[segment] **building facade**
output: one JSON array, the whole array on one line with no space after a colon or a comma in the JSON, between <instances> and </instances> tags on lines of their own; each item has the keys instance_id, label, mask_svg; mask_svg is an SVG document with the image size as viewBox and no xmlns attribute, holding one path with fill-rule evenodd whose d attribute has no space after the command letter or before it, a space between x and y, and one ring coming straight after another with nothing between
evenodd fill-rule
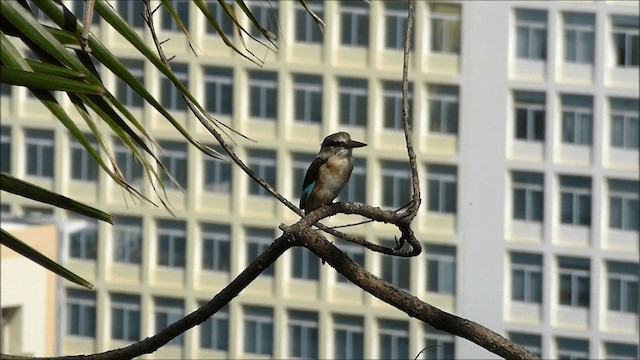
<instances>
[{"instance_id":1,"label":"building facade","mask_svg":"<svg viewBox=\"0 0 640 360\"><path fill-rule=\"evenodd\" d=\"M414 46L409 64L411 119L421 181L423 204L412 224L425 252L411 260L380 255L337 241L347 254L380 277L438 307L477 322L521 344L544 358L637 358L638 350L639 19L637 1L495 2L420 2L416 2ZM2 194L2 212L27 216L44 212L86 224L65 239L62 254L64 264L94 282L95 292L65 286L59 335L61 354L97 352L119 347L151 335L210 299L279 235L278 224L296 222L296 217L230 163L208 159L187 143L170 125L106 69L100 69L104 82L160 142L165 151L163 160L184 191L171 186L167 191L176 219L162 209L136 203L95 167L81 147L72 141L62 126L25 89L2 87L1 170L95 205L117 216L113 227L76 218L59 210L41 209L23 199ZM171 66L213 116L257 142L237 140L236 154L287 198L296 203L304 174L325 135L344 130L370 146L357 150L354 174L339 199L398 209L410 199L410 178L401 123L401 76L406 4L395 2L310 1L310 6L328 25L322 34L303 8L292 1L251 3L258 18L279 36L277 52L246 39L248 48L265 62L263 68L237 58L194 7L181 1L174 5L185 18L199 52L196 58L165 13L156 14L166 53L176 56ZM424 347L428 359L496 357L474 344L428 327L349 284L305 249L292 249L212 319L171 342L148 358L413 358ZM215 145L214 140L188 111L170 84L126 47L116 34L98 22L94 32L199 141ZM151 199L155 196L140 167L120 144L112 141L115 158L129 180ZM347 229L377 243L393 242L394 229L377 223ZM114 7L151 42L135 2L116 2ZM216 1L210 7L236 45L242 44L232 24L222 17ZM338 215L329 224L344 224L358 220Z\"/></svg>"}]
</instances>

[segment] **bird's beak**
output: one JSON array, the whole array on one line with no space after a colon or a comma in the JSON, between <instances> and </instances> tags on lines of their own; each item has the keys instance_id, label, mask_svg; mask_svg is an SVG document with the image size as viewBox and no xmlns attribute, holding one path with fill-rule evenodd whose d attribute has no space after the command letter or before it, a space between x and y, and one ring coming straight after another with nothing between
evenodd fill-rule
<instances>
[{"instance_id":1,"label":"bird's beak","mask_svg":"<svg viewBox=\"0 0 640 360\"><path fill-rule=\"evenodd\" d=\"M347 146L347 148L355 148L367 146L367 144L365 143L353 140L350 139L346 144Z\"/></svg>"}]
</instances>

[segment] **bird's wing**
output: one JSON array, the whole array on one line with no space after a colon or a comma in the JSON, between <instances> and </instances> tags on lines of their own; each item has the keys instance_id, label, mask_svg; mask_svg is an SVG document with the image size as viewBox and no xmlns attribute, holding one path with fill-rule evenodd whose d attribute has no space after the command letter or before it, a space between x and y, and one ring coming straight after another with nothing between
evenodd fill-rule
<instances>
[{"instance_id":1,"label":"bird's wing","mask_svg":"<svg viewBox=\"0 0 640 360\"><path fill-rule=\"evenodd\" d=\"M306 173L303 183L302 189L302 193L300 199L300 208L304 209L306 204L310 197L316 185L320 168L327 160L317 156L313 161L309 167Z\"/></svg>"}]
</instances>

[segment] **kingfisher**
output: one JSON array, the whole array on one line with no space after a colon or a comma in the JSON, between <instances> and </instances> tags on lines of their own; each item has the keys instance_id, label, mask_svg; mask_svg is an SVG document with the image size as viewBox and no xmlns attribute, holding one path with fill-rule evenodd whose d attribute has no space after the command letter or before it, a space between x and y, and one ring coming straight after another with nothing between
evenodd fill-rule
<instances>
[{"instance_id":1,"label":"kingfisher","mask_svg":"<svg viewBox=\"0 0 640 360\"><path fill-rule=\"evenodd\" d=\"M304 178L299 207L304 210L306 214L322 206L331 204L341 191L349 179L353 168L352 148L365 147L366 143L353 140L347 132L337 132L326 137L323 141L319 152L309 167Z\"/></svg>"}]
</instances>

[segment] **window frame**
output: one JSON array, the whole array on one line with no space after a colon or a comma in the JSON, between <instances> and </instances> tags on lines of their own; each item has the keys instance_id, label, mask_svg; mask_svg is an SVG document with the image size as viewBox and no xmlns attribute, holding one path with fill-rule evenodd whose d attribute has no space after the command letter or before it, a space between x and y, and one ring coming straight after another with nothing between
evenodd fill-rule
<instances>
[{"instance_id":1,"label":"window frame","mask_svg":"<svg viewBox=\"0 0 640 360\"><path fill-rule=\"evenodd\" d=\"M143 221L141 217L116 217L113 228L113 259L114 263L130 265L141 265L142 259L143 225ZM137 243L137 252L130 250L136 247L135 243ZM122 253L122 257L118 255Z\"/></svg>"},{"instance_id":2,"label":"window frame","mask_svg":"<svg viewBox=\"0 0 640 360\"><path fill-rule=\"evenodd\" d=\"M460 54L461 36L461 13L459 5L451 4L446 4L448 6L457 6L459 10L457 14L453 14L444 12L440 12L437 10L440 6L445 4L433 4L431 10L429 18L430 22L430 29L431 33L430 40L430 51L435 54L449 54L458 55ZM456 36L451 34L453 25L458 27L457 41L452 48L449 41L449 37ZM436 31L439 25L441 32ZM439 43L435 41L438 36L439 38Z\"/></svg>"},{"instance_id":3,"label":"window frame","mask_svg":"<svg viewBox=\"0 0 640 360\"><path fill-rule=\"evenodd\" d=\"M234 112L234 72L232 68L213 66L203 66L203 88L205 100L205 108L207 112L219 116L232 117Z\"/></svg>"},{"instance_id":4,"label":"window frame","mask_svg":"<svg viewBox=\"0 0 640 360\"><path fill-rule=\"evenodd\" d=\"M340 124L353 127L364 128L367 126L368 112L368 98L369 94L368 83L367 79L351 78L340 78L338 82L338 88L339 118ZM358 105L363 102L364 106ZM365 87L361 86L363 82ZM345 115L345 107L347 111Z\"/></svg>"},{"instance_id":5,"label":"window frame","mask_svg":"<svg viewBox=\"0 0 640 360\"><path fill-rule=\"evenodd\" d=\"M427 102L429 107L428 116L428 130L430 134L447 135L457 135L459 127L459 106L460 104L459 89L458 85L438 85L434 84L428 86ZM451 109L455 109L455 120L449 117ZM435 118L434 108L438 107L439 119ZM457 94L452 94L454 89Z\"/></svg>"},{"instance_id":6,"label":"window frame","mask_svg":"<svg viewBox=\"0 0 640 360\"><path fill-rule=\"evenodd\" d=\"M25 160L28 162L25 168L27 176L42 178L53 178L55 175L55 167L53 166L55 147L55 132L51 130L29 129L25 129ZM30 160L29 154L35 150L36 154L35 168L30 169L29 163L30 164L34 162ZM47 163L51 164L51 168L47 169L44 164Z\"/></svg>"},{"instance_id":7,"label":"window frame","mask_svg":"<svg viewBox=\"0 0 640 360\"><path fill-rule=\"evenodd\" d=\"M295 122L305 124L315 125L323 123L323 81L322 76L318 75L299 74L293 76L293 89L294 109L294 114L293 118Z\"/></svg>"},{"instance_id":8,"label":"window frame","mask_svg":"<svg viewBox=\"0 0 640 360\"><path fill-rule=\"evenodd\" d=\"M110 295L111 309L111 328L110 337L112 340L125 341L136 341L140 340L142 316L141 311L140 295L115 293ZM118 324L116 320L117 312L122 312L122 320L120 332L123 336L119 337L116 334L116 328ZM136 312L137 314L137 325L136 323ZM135 332L137 326L137 335Z\"/></svg>"},{"instance_id":9,"label":"window frame","mask_svg":"<svg viewBox=\"0 0 640 360\"><path fill-rule=\"evenodd\" d=\"M223 225L207 223L203 223L200 227L202 247L202 262L201 264L202 270L207 272L228 273L231 268L231 229L229 225ZM212 252L207 252L210 247ZM211 266L207 266L210 262Z\"/></svg>"},{"instance_id":10,"label":"window frame","mask_svg":"<svg viewBox=\"0 0 640 360\"><path fill-rule=\"evenodd\" d=\"M87 338L96 338L97 322L97 299L95 293L86 290L78 289L73 289L67 288L65 294L66 329L65 334L70 337ZM78 317L74 317L72 314L71 306L77 306L78 310ZM74 320L78 322L78 328L76 332L71 324Z\"/></svg>"},{"instance_id":11,"label":"window frame","mask_svg":"<svg viewBox=\"0 0 640 360\"><path fill-rule=\"evenodd\" d=\"M581 64L594 64L595 58L595 14L578 12L563 12L563 21L564 25L563 29L564 41L564 61L568 63ZM575 37L575 42L573 45L573 56L571 56L572 52L570 50L569 33L573 33ZM571 20L572 17L581 17L585 18L590 17L589 24L586 24L587 21L582 22L575 19ZM587 55L584 48L590 46L591 48L590 54ZM589 34L591 37L591 44L584 44L589 41Z\"/></svg>"},{"instance_id":12,"label":"window frame","mask_svg":"<svg viewBox=\"0 0 640 360\"><path fill-rule=\"evenodd\" d=\"M248 155L247 165L256 175L262 178L275 188L277 184L277 154L274 150L252 149L247 151ZM251 196L266 197L271 197L268 191L254 181L249 181L249 190L248 194ZM274 181L269 181L271 177Z\"/></svg>"},{"instance_id":13,"label":"window frame","mask_svg":"<svg viewBox=\"0 0 640 360\"><path fill-rule=\"evenodd\" d=\"M246 339L253 339L254 341L244 341L243 351L245 354L262 355L272 356L274 353L274 320L273 309L271 308L255 306L248 306L243 309L243 332ZM255 327L255 336L250 336L251 332L249 328L250 325ZM255 349L248 348L252 343L255 348L256 352L251 352ZM271 343L269 344L267 339L263 338L266 337L271 337ZM266 315L269 311L271 315Z\"/></svg>"},{"instance_id":14,"label":"window frame","mask_svg":"<svg viewBox=\"0 0 640 360\"><path fill-rule=\"evenodd\" d=\"M427 193L427 213L448 215L456 215L458 206L458 196L457 167L454 165L427 165L427 185L428 189ZM452 206L449 202L447 190L452 184L454 191L453 198L454 196L453 211L446 205ZM437 204L432 204L433 195L433 191L437 191ZM438 173L438 170L448 170L446 173L442 171Z\"/></svg>"},{"instance_id":15,"label":"window frame","mask_svg":"<svg viewBox=\"0 0 640 360\"><path fill-rule=\"evenodd\" d=\"M408 190L411 185L411 176L409 168L402 162L392 161L385 161L381 164L382 192L382 206L396 209L406 204L400 203L402 195L402 189ZM385 198L386 188L385 183L388 178L392 183L392 190L393 194L391 196L393 199L392 203L387 203ZM408 197L405 202L410 201L410 194L407 190ZM403 169L399 168L403 167Z\"/></svg>"},{"instance_id":16,"label":"window frame","mask_svg":"<svg viewBox=\"0 0 640 360\"><path fill-rule=\"evenodd\" d=\"M370 11L369 7L365 6L356 5L356 2L340 2L340 45L345 47L366 48L370 46L370 29L371 23L369 18L370 16ZM366 37L364 34L360 34L359 30L361 26L360 21L365 23L367 31ZM345 35L346 25L345 26L347 16L349 19L349 30L348 35Z\"/></svg>"},{"instance_id":17,"label":"window frame","mask_svg":"<svg viewBox=\"0 0 640 360\"><path fill-rule=\"evenodd\" d=\"M98 164L90 155L83 145L74 137L70 137L70 178L75 181L94 183L98 182ZM83 134L97 153L100 150L96 138L90 134ZM79 174L75 172L79 170Z\"/></svg>"},{"instance_id":18,"label":"window frame","mask_svg":"<svg viewBox=\"0 0 640 360\"><path fill-rule=\"evenodd\" d=\"M181 220L166 220L158 219L156 222L157 259L155 264L160 267L174 269L186 269L187 253L186 255L187 232L186 223ZM163 236L167 242L166 246L168 253L162 256L163 246ZM166 261L162 259L166 257Z\"/></svg>"}]
</instances>

